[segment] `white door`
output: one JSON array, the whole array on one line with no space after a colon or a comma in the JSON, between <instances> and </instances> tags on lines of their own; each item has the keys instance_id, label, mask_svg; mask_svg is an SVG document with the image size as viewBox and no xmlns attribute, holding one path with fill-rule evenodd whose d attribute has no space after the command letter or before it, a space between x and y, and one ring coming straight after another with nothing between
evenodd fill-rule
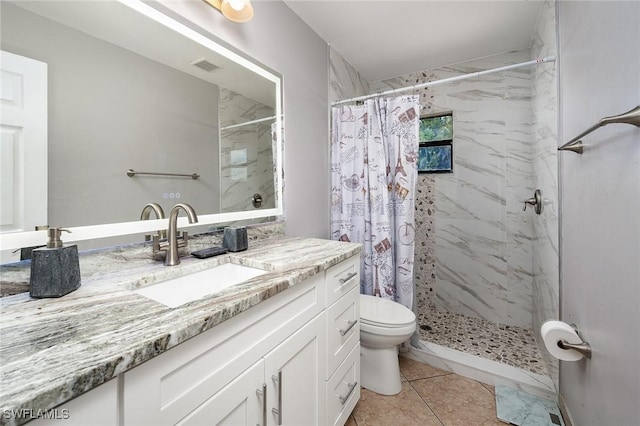
<instances>
[{"instance_id":1,"label":"white door","mask_svg":"<svg viewBox=\"0 0 640 426\"><path fill-rule=\"evenodd\" d=\"M47 64L42 62L0 50L0 185L1 189L0 208L0 233L13 232L32 231L36 225L47 225Z\"/></svg>"},{"instance_id":2,"label":"white door","mask_svg":"<svg viewBox=\"0 0 640 426\"><path fill-rule=\"evenodd\" d=\"M269 415L269 425L286 425L297 426L325 425L326 409L324 386L325 350L323 327L325 314L321 314L308 323L268 354L265 358L265 379L268 391L267 396Z\"/></svg>"}]
</instances>

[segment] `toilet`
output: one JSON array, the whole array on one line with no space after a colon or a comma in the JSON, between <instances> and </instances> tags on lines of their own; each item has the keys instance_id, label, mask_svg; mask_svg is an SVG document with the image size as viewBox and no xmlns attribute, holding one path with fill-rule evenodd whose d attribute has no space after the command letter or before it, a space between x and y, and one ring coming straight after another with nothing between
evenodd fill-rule
<instances>
[{"instance_id":1,"label":"toilet","mask_svg":"<svg viewBox=\"0 0 640 426\"><path fill-rule=\"evenodd\" d=\"M397 346L410 338L416 329L416 316L411 310L396 302L378 297L360 294L360 327L361 349L361 383L364 388L382 395L396 395L402 390Z\"/></svg>"}]
</instances>

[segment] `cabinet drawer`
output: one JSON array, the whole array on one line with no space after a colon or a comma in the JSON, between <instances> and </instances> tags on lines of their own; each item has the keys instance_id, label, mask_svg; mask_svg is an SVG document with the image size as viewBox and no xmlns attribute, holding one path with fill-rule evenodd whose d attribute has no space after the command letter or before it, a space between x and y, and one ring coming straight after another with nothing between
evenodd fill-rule
<instances>
[{"instance_id":1,"label":"cabinet drawer","mask_svg":"<svg viewBox=\"0 0 640 426\"><path fill-rule=\"evenodd\" d=\"M344 362L339 366L335 373L326 384L327 418L327 424L343 426L351 413L360 397L360 347L359 342L348 355Z\"/></svg>"},{"instance_id":2,"label":"cabinet drawer","mask_svg":"<svg viewBox=\"0 0 640 426\"><path fill-rule=\"evenodd\" d=\"M359 309L359 286L355 286L343 297L327 309L326 322L327 348L327 363L326 378L329 378L340 364L341 364L352 349L356 345L360 338Z\"/></svg>"},{"instance_id":3,"label":"cabinet drawer","mask_svg":"<svg viewBox=\"0 0 640 426\"><path fill-rule=\"evenodd\" d=\"M354 286L359 288L360 280L360 256L356 255L330 268L325 271L326 293L326 306L329 306L335 302L351 290Z\"/></svg>"}]
</instances>

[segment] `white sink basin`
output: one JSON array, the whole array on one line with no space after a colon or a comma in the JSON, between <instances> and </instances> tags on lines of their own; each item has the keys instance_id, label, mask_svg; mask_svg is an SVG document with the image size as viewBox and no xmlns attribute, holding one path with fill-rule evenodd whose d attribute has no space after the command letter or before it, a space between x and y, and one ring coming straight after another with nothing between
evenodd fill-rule
<instances>
[{"instance_id":1,"label":"white sink basin","mask_svg":"<svg viewBox=\"0 0 640 426\"><path fill-rule=\"evenodd\" d=\"M231 263L227 263L202 271L186 275L136 290L135 293L142 295L170 307L174 308L184 304L221 291L225 289L266 273L268 272L264 270Z\"/></svg>"}]
</instances>

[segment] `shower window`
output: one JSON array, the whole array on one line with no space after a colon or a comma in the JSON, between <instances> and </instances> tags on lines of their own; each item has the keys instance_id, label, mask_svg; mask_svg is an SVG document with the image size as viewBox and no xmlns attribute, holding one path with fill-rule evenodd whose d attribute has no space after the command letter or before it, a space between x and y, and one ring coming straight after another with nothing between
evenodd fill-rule
<instances>
[{"instance_id":1,"label":"shower window","mask_svg":"<svg viewBox=\"0 0 640 426\"><path fill-rule=\"evenodd\" d=\"M443 114L423 116L420 118L419 137L419 147L418 170L421 173L451 173L453 164L453 114L451 112Z\"/></svg>"}]
</instances>

